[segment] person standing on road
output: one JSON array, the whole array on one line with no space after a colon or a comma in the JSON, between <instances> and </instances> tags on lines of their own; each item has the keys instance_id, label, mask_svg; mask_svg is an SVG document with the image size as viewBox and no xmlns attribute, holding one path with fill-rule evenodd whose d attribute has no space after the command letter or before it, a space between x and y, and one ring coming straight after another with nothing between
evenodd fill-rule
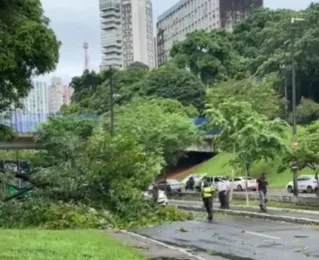
<instances>
[{"instance_id":1,"label":"person standing on road","mask_svg":"<svg viewBox=\"0 0 319 260\"><path fill-rule=\"evenodd\" d=\"M189 189L192 191L194 191L195 181L193 176L191 176L189 180Z\"/></svg>"},{"instance_id":2,"label":"person standing on road","mask_svg":"<svg viewBox=\"0 0 319 260\"><path fill-rule=\"evenodd\" d=\"M227 186L225 182L223 181L225 180L220 179L220 181L218 183L218 191L220 204L220 208L222 209L226 209L227 204L226 199L226 192Z\"/></svg>"},{"instance_id":3,"label":"person standing on road","mask_svg":"<svg viewBox=\"0 0 319 260\"><path fill-rule=\"evenodd\" d=\"M204 182L204 184L202 192L202 197L205 209L206 209L208 216L208 220L211 221L213 220L213 198L214 190L208 182Z\"/></svg>"},{"instance_id":4,"label":"person standing on road","mask_svg":"<svg viewBox=\"0 0 319 260\"><path fill-rule=\"evenodd\" d=\"M227 209L231 208L229 207L230 191L231 187L230 186L230 182L228 176L225 180L226 189L225 200L225 208Z\"/></svg>"},{"instance_id":5,"label":"person standing on road","mask_svg":"<svg viewBox=\"0 0 319 260\"><path fill-rule=\"evenodd\" d=\"M268 182L267 182L265 173L262 173L260 178L258 179L257 180L258 188L260 203L260 209L265 212L267 212L266 201L267 203L267 190Z\"/></svg>"}]
</instances>

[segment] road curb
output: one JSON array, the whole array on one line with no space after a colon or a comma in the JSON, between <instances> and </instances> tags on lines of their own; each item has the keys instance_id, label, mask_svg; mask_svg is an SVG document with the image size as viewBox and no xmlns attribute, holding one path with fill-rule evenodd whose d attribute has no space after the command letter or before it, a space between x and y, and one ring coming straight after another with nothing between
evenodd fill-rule
<instances>
[{"instance_id":1,"label":"road curb","mask_svg":"<svg viewBox=\"0 0 319 260\"><path fill-rule=\"evenodd\" d=\"M273 215L265 213L250 212L246 211L234 210L214 209L215 212L219 212L224 213L230 215L240 216L247 217L262 219L267 219L275 221L280 221L292 223L303 224L314 225L318 225L319 227L319 220L306 218L294 217L279 215ZM175 204L174 206L175 206L180 209L191 211L203 212L205 211L202 207L198 206L193 206L179 205Z\"/></svg>"},{"instance_id":2,"label":"road curb","mask_svg":"<svg viewBox=\"0 0 319 260\"><path fill-rule=\"evenodd\" d=\"M294 213L303 214L319 216L319 211L309 210L296 209L288 208L269 207L268 207L267 208L268 210L285 213ZM242 211L242 208L250 208L254 210L259 210L259 207L257 206L249 206L237 204L233 204L233 206L230 201L230 203L232 208L235 208L235 210L239 210ZM175 200L169 200L172 202L176 204L183 205L178 203L185 203L202 204L202 202L198 201L191 201L181 200L183 201ZM217 202L219 201L217 200L216 200Z\"/></svg>"}]
</instances>

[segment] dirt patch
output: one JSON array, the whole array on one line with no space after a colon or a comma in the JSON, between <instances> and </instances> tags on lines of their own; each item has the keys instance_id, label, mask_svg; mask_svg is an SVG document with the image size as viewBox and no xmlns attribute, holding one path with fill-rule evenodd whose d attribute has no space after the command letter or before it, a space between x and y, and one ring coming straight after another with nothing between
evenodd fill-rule
<instances>
[{"instance_id":1,"label":"dirt patch","mask_svg":"<svg viewBox=\"0 0 319 260\"><path fill-rule=\"evenodd\" d=\"M191 257L184 253L177 250L171 249L148 240L130 235L130 234L114 231L108 231L108 234L119 240L121 240L125 245L139 249L147 258L149 260L199 260L195 257Z\"/></svg>"}]
</instances>

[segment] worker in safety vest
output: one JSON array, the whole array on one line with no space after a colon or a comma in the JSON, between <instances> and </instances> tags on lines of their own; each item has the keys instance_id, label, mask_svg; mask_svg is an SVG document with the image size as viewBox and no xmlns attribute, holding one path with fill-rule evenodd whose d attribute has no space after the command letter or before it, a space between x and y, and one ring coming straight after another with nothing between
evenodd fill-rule
<instances>
[{"instance_id":1,"label":"worker in safety vest","mask_svg":"<svg viewBox=\"0 0 319 260\"><path fill-rule=\"evenodd\" d=\"M214 190L208 182L205 182L204 185L202 192L202 197L205 208L208 214L208 219L210 222L213 218L213 198Z\"/></svg>"}]
</instances>

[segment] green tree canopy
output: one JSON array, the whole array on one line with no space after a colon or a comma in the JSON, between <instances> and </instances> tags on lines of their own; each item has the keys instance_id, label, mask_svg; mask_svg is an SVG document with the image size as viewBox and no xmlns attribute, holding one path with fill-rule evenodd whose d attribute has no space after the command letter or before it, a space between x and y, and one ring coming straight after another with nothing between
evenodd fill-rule
<instances>
[{"instance_id":1,"label":"green tree canopy","mask_svg":"<svg viewBox=\"0 0 319 260\"><path fill-rule=\"evenodd\" d=\"M186 106L191 105L201 111L203 110L205 101L205 88L199 79L190 72L184 69L180 69L172 64L168 64L156 69L151 71L140 81L137 84L133 85L133 89L130 91L137 91L138 94L143 97L153 97L174 99L177 100Z\"/></svg>"},{"instance_id":2,"label":"green tree canopy","mask_svg":"<svg viewBox=\"0 0 319 260\"><path fill-rule=\"evenodd\" d=\"M260 81L253 77L247 78L240 80L231 79L214 84L216 85L212 88L208 89L207 96L208 103L212 106L217 106L222 103L229 101L236 102L247 102L251 104L253 110L260 114L266 115L269 118L274 118L279 116L280 106L283 105L281 100L278 94L275 90L275 87L278 83L278 79L273 75L268 75L264 80Z\"/></svg>"},{"instance_id":3,"label":"green tree canopy","mask_svg":"<svg viewBox=\"0 0 319 260\"><path fill-rule=\"evenodd\" d=\"M40 126L39 130L39 134L38 141L44 144L46 148L46 152L42 154L44 158L42 158L44 165L49 165L62 163L68 160L74 161L77 148L78 149L83 149L82 145L84 141L92 135L94 127L97 123L97 121L93 119L87 119L74 116L61 116L63 117L52 118Z\"/></svg>"},{"instance_id":4,"label":"green tree canopy","mask_svg":"<svg viewBox=\"0 0 319 260\"><path fill-rule=\"evenodd\" d=\"M125 106L119 106L115 111L115 133L130 133L135 135L139 143L143 146L145 150L151 154L158 154L164 157L168 165L169 164L174 164L184 153L184 149L188 147L197 140L197 130L192 119L188 117L194 113L194 109L190 108L185 108L175 100L155 99L146 100L141 99L137 99ZM104 121L103 119L106 129L109 129L109 120Z\"/></svg>"},{"instance_id":5,"label":"green tree canopy","mask_svg":"<svg viewBox=\"0 0 319 260\"><path fill-rule=\"evenodd\" d=\"M31 77L49 72L55 69L59 56L59 48L60 44L56 38L55 34L49 27L49 21L44 15L40 0L27 1L21 0L13 1L1 1L0 6L0 87L0 112L8 108L12 104L18 104L21 99L27 95L32 86Z\"/></svg>"},{"instance_id":6,"label":"green tree canopy","mask_svg":"<svg viewBox=\"0 0 319 260\"><path fill-rule=\"evenodd\" d=\"M287 141L288 141L287 130L288 125L283 121L279 119L269 120L265 117L255 112L252 107L248 102L241 102L227 101L207 110L207 114L209 119L209 126L213 129L217 127L221 130L221 134L217 137L217 141L223 151L232 151L235 153L235 157L232 163L233 163L239 167L248 171L250 166L254 163L262 159L272 159L281 154L285 154L288 148Z\"/></svg>"},{"instance_id":7,"label":"green tree canopy","mask_svg":"<svg viewBox=\"0 0 319 260\"><path fill-rule=\"evenodd\" d=\"M202 30L197 30L188 34L186 40L176 43L171 50L170 54L177 65L182 68L188 68L195 75L200 77L205 84L209 85L217 81L240 74L242 72L243 66L245 61L237 54L233 47L233 39L232 34L224 30L213 30L209 32Z\"/></svg>"},{"instance_id":8,"label":"green tree canopy","mask_svg":"<svg viewBox=\"0 0 319 260\"><path fill-rule=\"evenodd\" d=\"M296 119L298 124L303 125L308 124L319 119L319 104L310 99L302 98L299 105L297 106L296 113ZM290 114L289 119L290 122L292 122L292 114Z\"/></svg>"},{"instance_id":9,"label":"green tree canopy","mask_svg":"<svg viewBox=\"0 0 319 260\"><path fill-rule=\"evenodd\" d=\"M89 99L91 96L102 83L102 79L101 76L93 71L91 71L85 70L82 75L78 77L73 77L71 81L70 85L74 90L74 92L72 96L72 101L76 101L77 102L82 101L85 103L84 99L85 100Z\"/></svg>"},{"instance_id":10,"label":"green tree canopy","mask_svg":"<svg viewBox=\"0 0 319 260\"><path fill-rule=\"evenodd\" d=\"M298 89L297 93L298 101L301 97L310 98L318 102L319 100L319 92L316 87L319 81L319 76L317 68L319 64L319 51L317 47L319 43L318 14L319 4L311 4L308 9L297 12L290 10L280 10L258 9L253 12L253 15L239 23L234 30L234 36L236 40L236 48L242 56L248 57L249 68L252 74L263 76L272 72L279 73L284 66L289 73L289 68L292 61L291 55L293 43L295 47L296 68L296 80ZM292 24L290 19L294 17L306 19L303 21L298 21Z\"/></svg>"}]
</instances>

